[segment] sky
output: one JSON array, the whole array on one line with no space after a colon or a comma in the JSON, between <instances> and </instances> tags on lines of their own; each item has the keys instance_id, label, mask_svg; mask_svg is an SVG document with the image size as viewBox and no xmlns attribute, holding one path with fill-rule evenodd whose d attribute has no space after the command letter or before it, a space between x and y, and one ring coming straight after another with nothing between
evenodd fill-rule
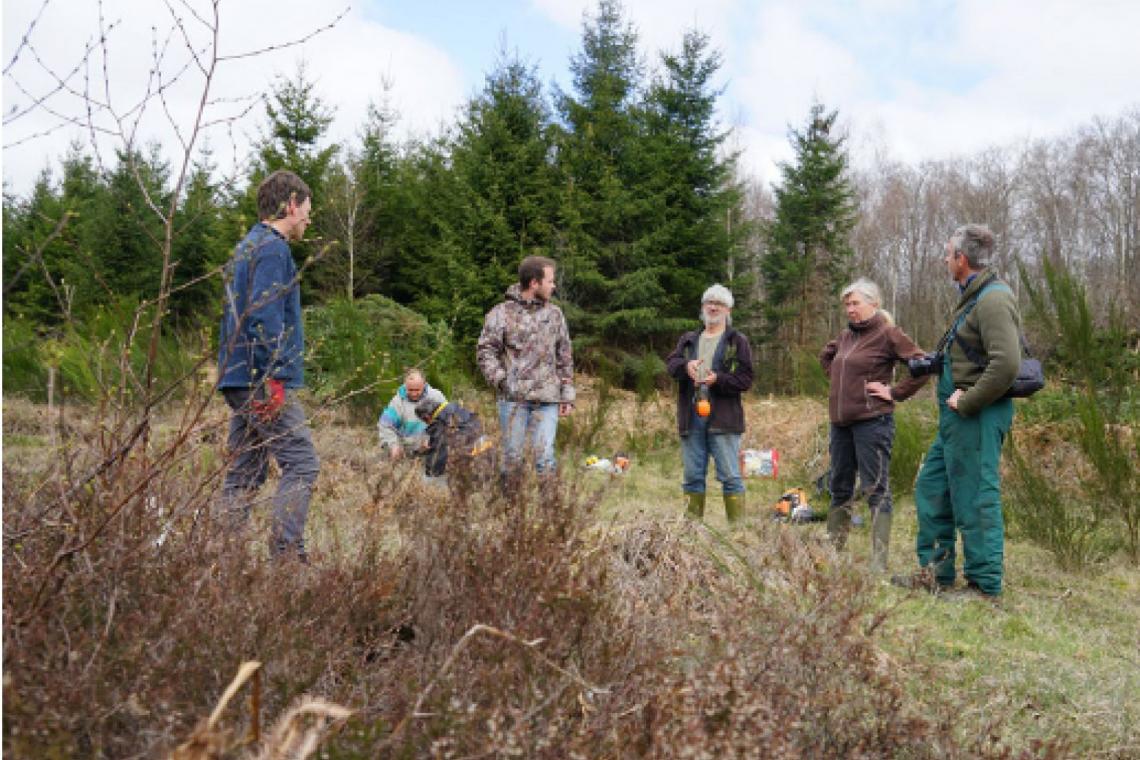
<instances>
[{"instance_id":1,"label":"sky","mask_svg":"<svg viewBox=\"0 0 1140 760\"><path fill-rule=\"evenodd\" d=\"M430 137L454 122L464 102L478 92L504 51L534 66L544 84L572 91L568 62L579 51L583 18L597 8L592 0L359 0L350 6L335 0L218 0L217 47L223 58L211 70L201 135L186 132L201 105L207 79L212 3L197 0L3 0L3 177L7 190L25 194L44 167L57 167L72 141L94 146L103 165L113 165L115 145L158 143L177 167L186 144L196 156L204 140L221 172L234 172L264 126L264 109L256 99L268 92L274 77L294 77L301 63L335 116L331 138L354 141L372 103L385 102L398 115L397 130L401 137ZM779 181L778 164L791 158L787 129L803 124L813 100L839 110L857 164L878 155L912 163L973 154L985 148L1062 135L1098 116L1110 118L1140 104L1140 2L1128 0L624 0L625 15L636 31L647 72L658 68L661 50L678 50L685 30L702 29L723 58L717 82L723 89L718 116L741 155L742 172L765 184ZM158 56L163 86L152 76ZM96 130L79 126L93 119Z\"/></svg>"}]
</instances>

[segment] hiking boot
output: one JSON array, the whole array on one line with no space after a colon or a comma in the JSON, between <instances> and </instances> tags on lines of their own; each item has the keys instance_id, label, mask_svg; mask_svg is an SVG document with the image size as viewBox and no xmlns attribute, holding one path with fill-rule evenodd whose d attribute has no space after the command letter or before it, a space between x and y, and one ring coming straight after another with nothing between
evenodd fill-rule
<instances>
[{"instance_id":1,"label":"hiking boot","mask_svg":"<svg viewBox=\"0 0 1140 760\"><path fill-rule=\"evenodd\" d=\"M890 579L890 584L910 590L920 590L933 594L937 594L945 591L950 587L939 583L936 579L931 566L925 566L908 575L893 575Z\"/></svg>"}]
</instances>

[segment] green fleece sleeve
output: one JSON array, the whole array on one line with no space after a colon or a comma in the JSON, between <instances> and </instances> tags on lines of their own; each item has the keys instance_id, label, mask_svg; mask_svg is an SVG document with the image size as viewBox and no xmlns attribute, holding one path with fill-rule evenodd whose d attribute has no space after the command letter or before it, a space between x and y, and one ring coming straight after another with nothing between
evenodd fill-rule
<instances>
[{"instance_id":1,"label":"green fleece sleeve","mask_svg":"<svg viewBox=\"0 0 1140 760\"><path fill-rule=\"evenodd\" d=\"M958 401L958 413L964 416L972 416L1002 397L1012 384L1020 368L1021 354L1019 335L1019 319L1015 300L1012 293L1005 289L986 293L974 309L978 331L981 337L982 349L988 362L980 378Z\"/></svg>"}]
</instances>

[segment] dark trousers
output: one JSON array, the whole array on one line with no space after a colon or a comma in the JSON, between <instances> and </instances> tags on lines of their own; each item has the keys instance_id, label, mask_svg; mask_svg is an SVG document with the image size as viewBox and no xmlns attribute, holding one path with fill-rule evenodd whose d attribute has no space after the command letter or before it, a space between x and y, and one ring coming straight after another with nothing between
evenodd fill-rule
<instances>
[{"instance_id":1,"label":"dark trousers","mask_svg":"<svg viewBox=\"0 0 1140 760\"><path fill-rule=\"evenodd\" d=\"M875 418L843 426L832 424L830 430L830 447L831 469L830 485L832 510L839 508L850 509L855 499L855 482L857 473L867 495L872 512L892 513L892 503L889 477L891 453L895 426L892 414L885 414Z\"/></svg>"},{"instance_id":2,"label":"dark trousers","mask_svg":"<svg viewBox=\"0 0 1140 760\"><path fill-rule=\"evenodd\" d=\"M265 423L249 410L252 390L223 388L223 396L233 412L226 444L233 459L224 481L223 492L227 514L234 525L241 525L248 519L252 498L266 481L270 456L276 461L282 473L273 502L270 545L270 553L279 554L288 550L304 553L303 537L312 489L319 472L319 462L303 410L291 391L287 396L285 405L276 419Z\"/></svg>"}]
</instances>

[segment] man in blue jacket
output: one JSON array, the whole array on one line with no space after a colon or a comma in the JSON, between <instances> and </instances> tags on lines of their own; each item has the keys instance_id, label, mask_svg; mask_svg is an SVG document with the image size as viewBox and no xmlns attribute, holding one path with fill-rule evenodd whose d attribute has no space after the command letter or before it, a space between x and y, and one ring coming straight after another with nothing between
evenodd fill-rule
<instances>
[{"instance_id":1,"label":"man in blue jacket","mask_svg":"<svg viewBox=\"0 0 1140 760\"><path fill-rule=\"evenodd\" d=\"M303 538L311 493L320 468L307 421L294 392L303 386L303 333L298 272L288 242L301 240L311 219L311 189L292 171L275 171L260 184L257 195L259 221L237 246L224 274L224 309L219 338L219 386L232 412L227 444L232 461L223 484L223 497L233 524L242 525L248 519L252 498L267 479L270 456L276 461L282 474L273 502L270 543L270 555L308 561Z\"/></svg>"}]
</instances>

